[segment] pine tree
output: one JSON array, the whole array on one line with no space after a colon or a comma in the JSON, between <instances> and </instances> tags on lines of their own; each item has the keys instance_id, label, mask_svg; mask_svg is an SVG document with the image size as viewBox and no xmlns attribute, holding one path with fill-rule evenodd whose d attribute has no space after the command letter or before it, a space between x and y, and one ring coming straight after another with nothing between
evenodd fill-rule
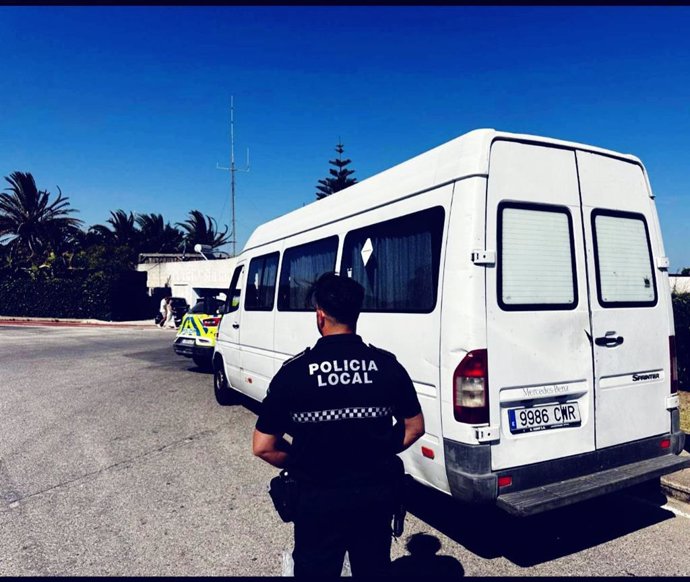
<instances>
[{"instance_id":1,"label":"pine tree","mask_svg":"<svg viewBox=\"0 0 690 582\"><path fill-rule=\"evenodd\" d=\"M344 151L343 144L339 142L334 150L338 153L338 158L334 160L329 160L329 164L336 167L329 169L330 177L318 181L316 199L319 200L350 186L356 183L358 179L350 177L355 171L345 167L352 162L350 159L342 159L342 155Z\"/></svg>"}]
</instances>

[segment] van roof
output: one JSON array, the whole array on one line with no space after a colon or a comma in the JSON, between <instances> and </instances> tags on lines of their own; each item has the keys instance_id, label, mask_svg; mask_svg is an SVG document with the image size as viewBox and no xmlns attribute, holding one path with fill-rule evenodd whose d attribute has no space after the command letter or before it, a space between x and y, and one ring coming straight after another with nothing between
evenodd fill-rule
<instances>
[{"instance_id":1,"label":"van roof","mask_svg":"<svg viewBox=\"0 0 690 582\"><path fill-rule=\"evenodd\" d=\"M356 213L391 202L401 197L427 190L467 177L488 175L490 150L493 140L502 139L538 143L588 151L627 160L642 165L637 157L579 143L525 134L502 132L491 129L478 129L469 132L379 173L325 198L266 222L256 228L245 245L244 251L335 221Z\"/></svg>"}]
</instances>

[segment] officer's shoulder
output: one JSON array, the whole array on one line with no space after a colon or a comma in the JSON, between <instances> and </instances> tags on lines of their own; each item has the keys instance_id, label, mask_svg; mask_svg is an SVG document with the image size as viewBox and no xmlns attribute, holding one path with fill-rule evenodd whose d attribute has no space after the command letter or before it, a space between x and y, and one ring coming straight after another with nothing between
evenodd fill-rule
<instances>
[{"instance_id":1,"label":"officer's shoulder","mask_svg":"<svg viewBox=\"0 0 690 582\"><path fill-rule=\"evenodd\" d=\"M377 353L388 357L393 359L393 360L397 361L397 357L393 353L378 347L370 343L369 342L368 346Z\"/></svg>"},{"instance_id":2,"label":"officer's shoulder","mask_svg":"<svg viewBox=\"0 0 690 582\"><path fill-rule=\"evenodd\" d=\"M284 367L295 362L301 358L307 355L311 349L312 348L308 347L305 350L288 359L283 362L282 367Z\"/></svg>"}]
</instances>

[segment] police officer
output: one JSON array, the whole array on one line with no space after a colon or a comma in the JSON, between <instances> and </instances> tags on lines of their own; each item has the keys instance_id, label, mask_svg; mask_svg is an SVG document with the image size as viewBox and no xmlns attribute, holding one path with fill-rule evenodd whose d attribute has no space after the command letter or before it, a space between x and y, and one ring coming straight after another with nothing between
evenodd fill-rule
<instances>
[{"instance_id":1,"label":"police officer","mask_svg":"<svg viewBox=\"0 0 690 582\"><path fill-rule=\"evenodd\" d=\"M294 521L295 544L293 554L295 576L339 576L347 550L353 575L386 574L390 566L391 526L394 493L402 466L396 454L411 446L424 432L424 422L419 402L409 375L392 354L365 343L355 332L365 290L355 280L329 273L319 278L311 291L316 310L316 323L321 336L315 346L285 362L271 382L258 419L253 437L253 453L277 468L287 468L298 483L298 501ZM286 432L292 436L292 445L283 438Z\"/></svg>"}]
</instances>

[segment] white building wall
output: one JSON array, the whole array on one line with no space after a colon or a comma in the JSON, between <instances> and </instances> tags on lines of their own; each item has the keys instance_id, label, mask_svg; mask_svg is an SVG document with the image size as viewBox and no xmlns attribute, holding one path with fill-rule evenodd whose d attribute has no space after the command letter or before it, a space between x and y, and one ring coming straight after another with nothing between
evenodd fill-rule
<instances>
[{"instance_id":1,"label":"white building wall","mask_svg":"<svg viewBox=\"0 0 690 582\"><path fill-rule=\"evenodd\" d=\"M147 284L150 294L154 288L170 287L172 296L184 297L190 305L194 305L202 290L215 289L222 291L227 291L237 258L227 259L203 260L157 263L141 263L137 265L137 271L147 272Z\"/></svg>"},{"instance_id":2,"label":"white building wall","mask_svg":"<svg viewBox=\"0 0 690 582\"><path fill-rule=\"evenodd\" d=\"M669 274L669 280L672 293L690 293L690 276L682 275L677 275Z\"/></svg>"}]
</instances>

